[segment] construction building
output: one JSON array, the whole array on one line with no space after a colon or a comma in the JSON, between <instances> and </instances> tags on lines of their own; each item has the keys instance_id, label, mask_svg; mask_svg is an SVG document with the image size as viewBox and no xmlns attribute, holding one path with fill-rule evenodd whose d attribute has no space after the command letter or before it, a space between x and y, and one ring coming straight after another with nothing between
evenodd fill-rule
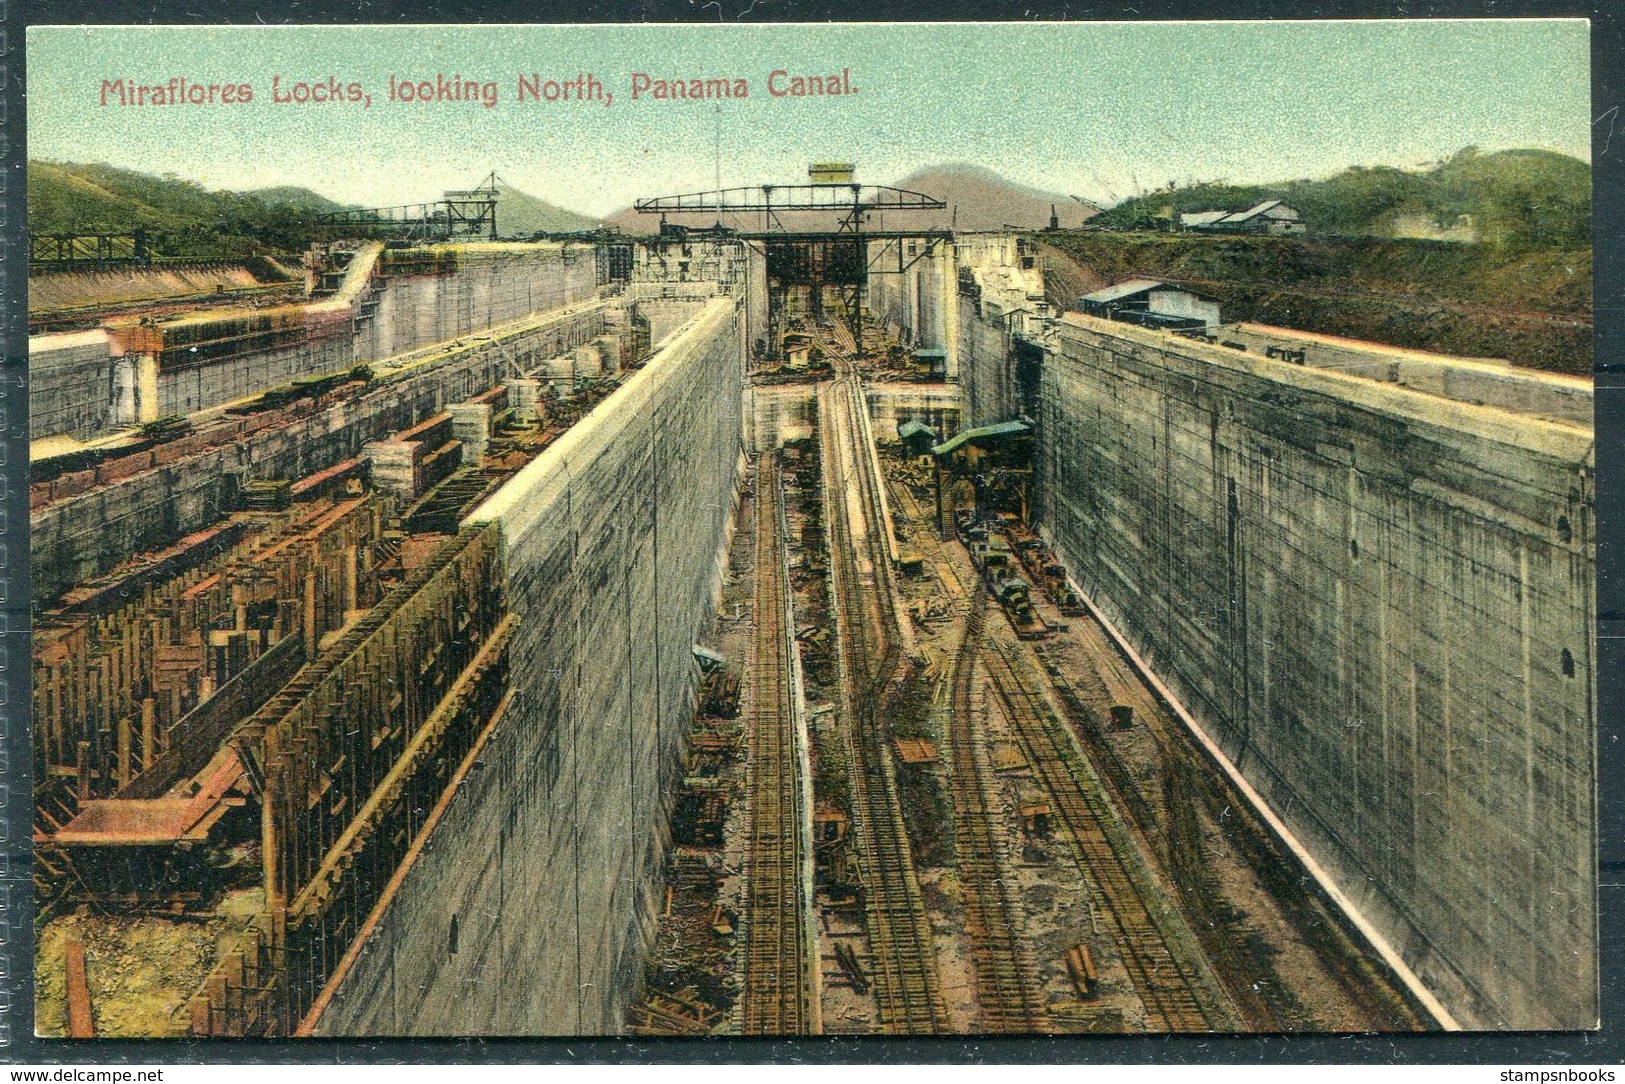
<instances>
[{"instance_id":1,"label":"construction building","mask_svg":"<svg viewBox=\"0 0 1625 1084\"><path fill-rule=\"evenodd\" d=\"M1179 215L1179 224L1182 229L1195 231L1254 234L1276 236L1299 235L1307 233L1307 226L1302 221L1299 212L1279 200L1266 200L1246 209L1232 212L1213 210L1183 213Z\"/></svg>"}]
</instances>

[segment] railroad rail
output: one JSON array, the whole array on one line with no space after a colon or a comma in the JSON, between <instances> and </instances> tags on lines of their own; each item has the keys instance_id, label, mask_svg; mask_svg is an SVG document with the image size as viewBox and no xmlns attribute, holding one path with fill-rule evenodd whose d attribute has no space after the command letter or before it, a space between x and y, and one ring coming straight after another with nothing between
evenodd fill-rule
<instances>
[{"instance_id":1,"label":"railroad rail","mask_svg":"<svg viewBox=\"0 0 1625 1084\"><path fill-rule=\"evenodd\" d=\"M1052 715L1041 696L1020 676L1004 644L994 643L984 656L992 683L1026 751L1036 776L1052 797L1058 816L1076 842L1080 859L1100 889L1113 936L1129 978L1144 1008L1148 1030L1178 1032L1221 1030L1231 1026L1228 1012L1208 995L1193 969L1176 959L1123 859L1110 842L1102 825L1109 816L1104 797L1081 785L1067 765Z\"/></svg>"},{"instance_id":2,"label":"railroad rail","mask_svg":"<svg viewBox=\"0 0 1625 1084\"><path fill-rule=\"evenodd\" d=\"M979 589L972 594L964 635L954 661L949 739L955 819L956 861L964 891L967 934L971 943L981 1030L990 1033L1029 1033L1047 1030L1048 1018L1038 971L1019 925L1020 908L1008 875L1009 857L996 828L1003 815L986 752L986 736L974 710L973 683L982 636L985 595Z\"/></svg>"},{"instance_id":3,"label":"railroad rail","mask_svg":"<svg viewBox=\"0 0 1625 1084\"><path fill-rule=\"evenodd\" d=\"M810 902L806 870L808 840L802 825L802 762L795 738L795 710L790 651L783 498L775 452L767 451L759 458L755 490L755 543L754 624L747 669L751 677L748 748L749 829L744 922L745 960L742 1031L750 1035L812 1034L818 1031L812 970L817 961L810 940Z\"/></svg>"},{"instance_id":4,"label":"railroad rail","mask_svg":"<svg viewBox=\"0 0 1625 1084\"><path fill-rule=\"evenodd\" d=\"M949 1022L936 965L936 945L916 873L899 802L896 775L886 742L883 706L902 665L901 637L889 559L876 547L873 531L885 524L871 458L865 453L860 411L865 410L861 380L847 357L840 355L838 380L820 389L819 412L830 539L832 585L841 636L837 636L843 716L848 722L852 762L853 822L863 880L869 945L873 954L874 988L882 1029L890 1033L931 1034L948 1030ZM848 503L849 486L854 483L865 531L855 532ZM871 577L866 591L863 572Z\"/></svg>"},{"instance_id":5,"label":"railroad rail","mask_svg":"<svg viewBox=\"0 0 1625 1084\"><path fill-rule=\"evenodd\" d=\"M1204 842L1196 806L1213 800L1209 790L1217 784L1201 775L1191 749L1169 730L1160 710L1141 711L1138 718L1156 748L1164 782L1160 792L1138 785L1127 762L1100 725L1113 705L1130 702L1133 681L1109 655L1101 659L1110 676L1082 673L1052 679L1065 716L1113 801L1128 814L1145 839L1160 839L1160 849L1147 848L1158 857L1220 982L1251 1028L1268 1031L1302 1030L1310 1023L1293 1014L1289 988L1278 982L1258 983L1257 965L1249 962L1239 943L1247 929L1216 906L1217 894L1213 873L1204 857ZM1239 833L1244 800L1238 795L1225 799L1236 819L1230 833Z\"/></svg>"}]
</instances>

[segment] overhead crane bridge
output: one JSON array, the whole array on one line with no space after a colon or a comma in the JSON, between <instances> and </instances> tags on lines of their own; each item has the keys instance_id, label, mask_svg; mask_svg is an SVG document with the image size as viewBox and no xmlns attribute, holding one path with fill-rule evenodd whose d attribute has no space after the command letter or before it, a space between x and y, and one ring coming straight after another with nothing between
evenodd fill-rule
<instances>
[{"instance_id":1,"label":"overhead crane bridge","mask_svg":"<svg viewBox=\"0 0 1625 1084\"><path fill-rule=\"evenodd\" d=\"M497 240L498 177L493 171L473 189L446 191L439 201L374 208L353 208L323 214L318 221L331 236L359 235L409 241L446 241L454 238Z\"/></svg>"},{"instance_id":2,"label":"overhead crane bridge","mask_svg":"<svg viewBox=\"0 0 1625 1084\"><path fill-rule=\"evenodd\" d=\"M822 163L809 170L811 183L756 185L639 199L633 204L637 213L662 215L662 236L724 238L760 246L766 260L772 349L777 352L781 343L786 300L792 287L809 287L816 311L824 286L839 288L845 317L855 342L861 344L862 316L868 277L872 274L900 274L953 238L950 230L939 227L892 229L871 227L873 215L946 210L946 201L932 195L894 187L855 183L850 165ZM716 227L692 230L666 222L669 215L715 215ZM742 225L757 216L758 229L723 226L723 216Z\"/></svg>"}]
</instances>

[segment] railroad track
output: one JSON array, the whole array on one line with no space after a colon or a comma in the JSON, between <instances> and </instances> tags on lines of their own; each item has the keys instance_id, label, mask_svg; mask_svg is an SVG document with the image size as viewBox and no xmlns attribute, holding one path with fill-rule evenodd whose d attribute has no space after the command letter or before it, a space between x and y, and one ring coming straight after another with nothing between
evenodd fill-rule
<instances>
[{"instance_id":1,"label":"railroad track","mask_svg":"<svg viewBox=\"0 0 1625 1084\"><path fill-rule=\"evenodd\" d=\"M835 609L841 635L837 637L843 705L852 760L853 827L863 879L868 938L873 958L874 988L882 1030L893 1033L932 1034L948 1030L949 1021L936 968L936 946L916 873L899 802L895 769L888 751L882 713L888 691L895 688L903 659L889 559L875 544L873 531L883 529L884 517L858 411L864 410L861 381L844 358L837 381L821 389L819 415ZM855 482L865 530L855 531L848 502L848 482ZM863 590L865 569L872 580Z\"/></svg>"},{"instance_id":2,"label":"railroad track","mask_svg":"<svg viewBox=\"0 0 1625 1084\"><path fill-rule=\"evenodd\" d=\"M1016 671L1005 645L994 643L984 655L992 684L1020 738L1037 778L1050 793L1058 816L1076 842L1082 862L1101 890L1107 918L1130 980L1143 1005L1149 1030L1180 1032L1219 1030L1230 1027L1229 1014L1202 992L1196 976L1175 958L1122 858L1109 841L1102 824L1110 815L1103 797L1080 785L1068 766L1047 705Z\"/></svg>"},{"instance_id":3,"label":"railroad track","mask_svg":"<svg viewBox=\"0 0 1625 1084\"><path fill-rule=\"evenodd\" d=\"M849 327L839 322L820 327L821 336L825 341L825 351L833 350L838 360L850 360L855 358L858 352L858 348Z\"/></svg>"},{"instance_id":4,"label":"railroad track","mask_svg":"<svg viewBox=\"0 0 1625 1084\"><path fill-rule=\"evenodd\" d=\"M996 828L1003 815L986 754L986 739L973 709L973 682L982 636L985 597L979 589L972 594L965 632L954 662L949 738L955 823L956 861L964 891L967 934L971 942L982 1031L989 1033L1033 1033L1047 1030L1048 1018L1038 971L1021 931L1018 916L1022 913L1008 879L1009 859Z\"/></svg>"},{"instance_id":5,"label":"railroad track","mask_svg":"<svg viewBox=\"0 0 1625 1084\"><path fill-rule=\"evenodd\" d=\"M744 921L745 959L742 1031L750 1035L812 1034L818 1031L813 979L816 954L812 949L806 870L808 840L802 822L802 763L795 739L795 711L790 650L782 490L774 451L759 458L755 491L755 540L754 626L747 668L752 677L749 717L747 792L751 794Z\"/></svg>"},{"instance_id":6,"label":"railroad track","mask_svg":"<svg viewBox=\"0 0 1625 1084\"><path fill-rule=\"evenodd\" d=\"M1103 674L1076 673L1077 683L1060 675L1053 679L1065 716L1115 803L1127 812L1146 841L1160 840L1160 847L1147 849L1156 855L1221 983L1250 1028L1267 1031L1303 1030L1313 1023L1294 1013L1289 988L1277 980L1259 982L1260 965L1242 952L1239 941L1249 931L1217 907L1218 891L1206 860L1197 804L1212 804L1214 782L1201 774L1191 749L1168 729L1160 710L1139 711L1141 723L1155 747L1164 783L1159 794L1138 784L1128 763L1100 725L1112 705L1133 702L1128 679L1114 659L1102 659ZM1239 833L1244 799L1227 795L1223 803L1231 807L1237 825L1230 834Z\"/></svg>"}]
</instances>

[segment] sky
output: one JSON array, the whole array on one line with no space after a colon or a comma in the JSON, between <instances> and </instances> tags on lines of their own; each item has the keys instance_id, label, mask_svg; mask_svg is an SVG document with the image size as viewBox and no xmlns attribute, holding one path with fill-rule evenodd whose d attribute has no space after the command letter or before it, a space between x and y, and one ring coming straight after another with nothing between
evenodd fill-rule
<instances>
[{"instance_id":1,"label":"sky","mask_svg":"<svg viewBox=\"0 0 1625 1084\"><path fill-rule=\"evenodd\" d=\"M852 160L865 183L893 183L919 167L968 161L1034 187L1107 203L1175 181L1263 182L1329 175L1351 165L1421 166L1473 144L1483 151L1534 146L1590 159L1588 28L1582 19L1399 22L898 24L318 27L30 27L26 38L29 157L101 162L233 189L299 184L343 203L376 206L434 200L446 189L469 188L493 171L516 188L584 214L605 216L642 197L741 185L801 182L811 161ZM121 106L103 83L167 87L172 77L200 85L249 83L252 102ZM389 101L389 84L457 77L495 85L496 101ZM747 97L719 101L658 100L653 80L744 79ZM605 88L599 101L520 101L520 77L571 82L588 73ZM362 102L278 103L272 91L331 79L366 96ZM843 73L855 94L775 97L793 75ZM637 72L650 80L634 101Z\"/></svg>"}]
</instances>

